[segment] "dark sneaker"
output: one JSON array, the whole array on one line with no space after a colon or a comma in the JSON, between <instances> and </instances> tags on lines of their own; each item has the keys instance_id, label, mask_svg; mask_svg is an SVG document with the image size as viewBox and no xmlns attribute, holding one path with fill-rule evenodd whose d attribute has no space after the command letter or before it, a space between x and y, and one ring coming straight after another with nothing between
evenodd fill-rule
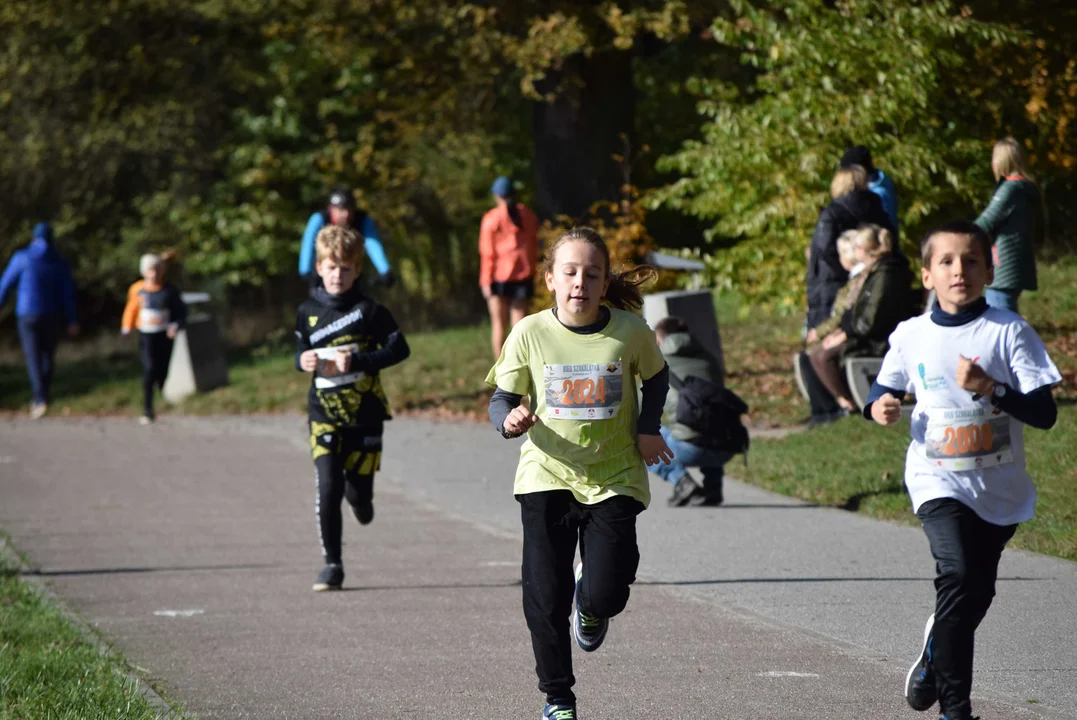
<instances>
[{"instance_id":1,"label":"dark sneaker","mask_svg":"<svg viewBox=\"0 0 1077 720\"><path fill-rule=\"evenodd\" d=\"M577 715L575 706L559 704L546 704L542 717L543 720L577 720Z\"/></svg>"},{"instance_id":2,"label":"dark sneaker","mask_svg":"<svg viewBox=\"0 0 1077 720\"><path fill-rule=\"evenodd\" d=\"M356 518L361 525L366 525L372 522L374 515L374 508L371 501L368 501L353 507L353 511Z\"/></svg>"},{"instance_id":3,"label":"dark sneaker","mask_svg":"<svg viewBox=\"0 0 1077 720\"><path fill-rule=\"evenodd\" d=\"M583 570L581 562L576 569L576 595L577 601L573 609L572 618L573 635L578 646L583 651L592 652L598 649L604 640L609 626L609 619L593 617L580 611L578 601L578 592Z\"/></svg>"},{"instance_id":4,"label":"dark sneaker","mask_svg":"<svg viewBox=\"0 0 1077 720\"><path fill-rule=\"evenodd\" d=\"M342 565L338 564L330 564L325 566L319 574L316 582L313 586L313 591L318 592L340 589L344 578L344 573Z\"/></svg>"},{"instance_id":5,"label":"dark sneaker","mask_svg":"<svg viewBox=\"0 0 1077 720\"><path fill-rule=\"evenodd\" d=\"M716 507L722 505L724 501L724 497L721 490L708 492L707 490L701 488L700 493L693 497L691 505L697 507Z\"/></svg>"},{"instance_id":6,"label":"dark sneaker","mask_svg":"<svg viewBox=\"0 0 1077 720\"><path fill-rule=\"evenodd\" d=\"M934 621L934 613L928 619L925 627L923 645L921 656L911 668L907 676L905 687L905 697L910 707L917 711L927 711L938 701L938 696L934 673L931 665L932 661L932 633Z\"/></svg>"},{"instance_id":7,"label":"dark sneaker","mask_svg":"<svg viewBox=\"0 0 1077 720\"><path fill-rule=\"evenodd\" d=\"M668 506L673 507L682 507L688 504L697 494L701 492L701 487L688 475L685 476L675 484L672 492L667 502Z\"/></svg>"}]
</instances>

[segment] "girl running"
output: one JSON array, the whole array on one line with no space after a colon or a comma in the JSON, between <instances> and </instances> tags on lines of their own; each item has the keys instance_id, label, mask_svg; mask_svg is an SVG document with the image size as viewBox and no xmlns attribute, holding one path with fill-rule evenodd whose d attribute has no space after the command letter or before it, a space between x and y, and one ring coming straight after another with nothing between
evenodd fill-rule
<instances>
[{"instance_id":1,"label":"girl running","mask_svg":"<svg viewBox=\"0 0 1077 720\"><path fill-rule=\"evenodd\" d=\"M507 439L526 434L513 489L521 508L524 540L522 565L524 613L532 638L540 689L547 696L543 719L576 720L569 624L579 649L590 652L602 645L611 618L625 609L639 560L635 518L650 502L646 465L673 459L660 434L660 420L668 385L668 371L651 329L629 309L643 304L638 287L656 274L646 266L624 273L612 273L608 248L597 231L578 227L560 236L545 259L544 278L557 303L554 308L529 316L514 328L486 381L496 389L490 403L490 420ZM636 375L642 377L642 401L637 408ZM578 542L582 562L572 571Z\"/></svg>"}]
</instances>

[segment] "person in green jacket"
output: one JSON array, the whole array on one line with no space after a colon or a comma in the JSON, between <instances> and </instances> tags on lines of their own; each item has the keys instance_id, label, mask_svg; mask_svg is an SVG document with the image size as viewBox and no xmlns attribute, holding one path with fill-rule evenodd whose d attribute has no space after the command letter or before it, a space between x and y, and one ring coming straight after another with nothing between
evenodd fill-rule
<instances>
[{"instance_id":1,"label":"person in green jacket","mask_svg":"<svg viewBox=\"0 0 1077 720\"><path fill-rule=\"evenodd\" d=\"M997 185L990 203L974 222L991 236L993 243L994 282L986 289L985 296L989 305L1017 312L1019 296L1023 290L1037 290L1037 280L1034 245L1036 230L1036 214L1040 199L1040 193L1031 175L1027 172L1025 155L1019 143L1012 136L995 143L992 154L992 169Z\"/></svg>"}]
</instances>

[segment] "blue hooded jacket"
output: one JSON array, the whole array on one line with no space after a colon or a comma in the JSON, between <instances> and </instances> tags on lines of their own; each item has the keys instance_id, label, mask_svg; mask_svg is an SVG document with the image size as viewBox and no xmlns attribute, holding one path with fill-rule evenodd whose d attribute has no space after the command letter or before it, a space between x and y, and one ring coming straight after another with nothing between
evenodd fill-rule
<instances>
[{"instance_id":1,"label":"blue hooded jacket","mask_svg":"<svg viewBox=\"0 0 1077 720\"><path fill-rule=\"evenodd\" d=\"M20 317L31 316L49 316L64 317L68 325L77 323L74 282L69 265L58 253L52 243L52 229L48 223L38 223L34 228L32 241L29 246L14 253L0 280L0 306L4 303L10 291L17 286L16 315Z\"/></svg>"},{"instance_id":2,"label":"blue hooded jacket","mask_svg":"<svg viewBox=\"0 0 1077 720\"><path fill-rule=\"evenodd\" d=\"M894 229L899 228L898 215L898 207L896 191L893 181L881 170L875 169L873 174L869 176L868 183L868 189L872 192L879 196L883 203L884 208L891 219Z\"/></svg>"}]
</instances>

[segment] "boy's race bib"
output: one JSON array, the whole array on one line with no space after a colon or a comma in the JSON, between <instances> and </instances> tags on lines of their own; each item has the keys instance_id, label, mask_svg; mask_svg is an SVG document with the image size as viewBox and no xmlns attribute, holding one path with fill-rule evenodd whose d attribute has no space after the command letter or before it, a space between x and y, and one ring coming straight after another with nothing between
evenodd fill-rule
<instances>
[{"instance_id":1,"label":"boy's race bib","mask_svg":"<svg viewBox=\"0 0 1077 720\"><path fill-rule=\"evenodd\" d=\"M578 364L544 365L544 378L546 414L548 419L580 420L601 420L615 417L622 401L623 393L622 362L601 364Z\"/></svg>"},{"instance_id":2,"label":"boy's race bib","mask_svg":"<svg viewBox=\"0 0 1077 720\"><path fill-rule=\"evenodd\" d=\"M927 410L928 423L925 433L925 449L927 459L938 468L950 471L968 471L992 467L1012 462L1012 455L1010 439L1010 417L990 406L979 406L963 408L931 408Z\"/></svg>"},{"instance_id":3,"label":"boy's race bib","mask_svg":"<svg viewBox=\"0 0 1077 720\"><path fill-rule=\"evenodd\" d=\"M360 372L341 373L336 364L335 359L340 351L345 351L350 354L358 351L358 345L354 343L332 347L314 349L319 361L315 371L315 388L320 389L333 388L352 384L363 378L364 374Z\"/></svg>"},{"instance_id":4,"label":"boy's race bib","mask_svg":"<svg viewBox=\"0 0 1077 720\"><path fill-rule=\"evenodd\" d=\"M144 333L156 333L166 330L170 320L169 311L166 309L157 309L141 308L139 314L139 330Z\"/></svg>"}]
</instances>

